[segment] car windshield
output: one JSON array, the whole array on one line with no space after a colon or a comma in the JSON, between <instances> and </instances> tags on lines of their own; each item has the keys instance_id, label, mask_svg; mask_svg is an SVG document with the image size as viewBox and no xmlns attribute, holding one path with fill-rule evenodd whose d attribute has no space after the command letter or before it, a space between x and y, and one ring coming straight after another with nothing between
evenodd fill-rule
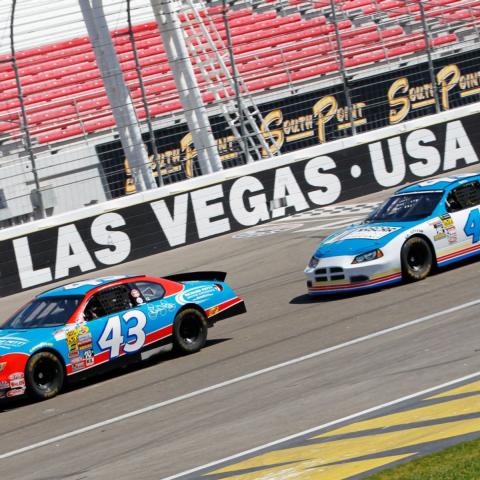
<instances>
[{"instance_id":1,"label":"car windshield","mask_svg":"<svg viewBox=\"0 0 480 480\"><path fill-rule=\"evenodd\" d=\"M64 325L71 316L79 304L82 297L72 297L53 297L37 298L33 300L17 312L2 325L0 327L2 329L23 329L49 327L54 327Z\"/></svg>"},{"instance_id":2,"label":"car windshield","mask_svg":"<svg viewBox=\"0 0 480 480\"><path fill-rule=\"evenodd\" d=\"M423 219L430 216L442 197L443 192L420 192L422 193L402 194L392 196L369 215L365 221L366 223L381 222L411 221Z\"/></svg>"}]
</instances>

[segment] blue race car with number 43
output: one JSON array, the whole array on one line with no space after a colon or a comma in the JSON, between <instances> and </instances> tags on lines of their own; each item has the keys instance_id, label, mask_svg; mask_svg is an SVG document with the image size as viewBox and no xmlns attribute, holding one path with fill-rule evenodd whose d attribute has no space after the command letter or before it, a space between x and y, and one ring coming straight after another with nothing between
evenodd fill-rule
<instances>
[{"instance_id":1,"label":"blue race car with number 43","mask_svg":"<svg viewBox=\"0 0 480 480\"><path fill-rule=\"evenodd\" d=\"M362 223L350 226L325 238L318 247L305 270L309 295L315 295L354 291L383 286L404 280L416 281L426 278L435 266L441 267L480 253L480 174L463 174L419 182L399 190L370 214Z\"/></svg>"},{"instance_id":2,"label":"blue race car with number 43","mask_svg":"<svg viewBox=\"0 0 480 480\"><path fill-rule=\"evenodd\" d=\"M206 344L207 329L219 320L246 312L244 303L224 281L226 274L222 272L195 272L159 278L144 276L119 276L82 281L49 290L39 295L0 325L0 398L12 397L26 393L37 399L47 399L59 393L66 379L82 378L116 364L144 359L158 352L165 344L172 344L176 352L186 354L197 352Z\"/></svg>"}]
</instances>

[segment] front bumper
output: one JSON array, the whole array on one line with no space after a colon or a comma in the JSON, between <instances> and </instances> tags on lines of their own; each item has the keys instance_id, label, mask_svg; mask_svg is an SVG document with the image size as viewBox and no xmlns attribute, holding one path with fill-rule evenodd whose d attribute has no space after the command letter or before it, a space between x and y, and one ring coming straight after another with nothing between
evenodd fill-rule
<instances>
[{"instance_id":1,"label":"front bumper","mask_svg":"<svg viewBox=\"0 0 480 480\"><path fill-rule=\"evenodd\" d=\"M0 400L3 399L25 394L26 389L25 378L24 374L25 366L28 356L24 354L8 354L0 358L0 364L5 364L0 374Z\"/></svg>"},{"instance_id":2,"label":"front bumper","mask_svg":"<svg viewBox=\"0 0 480 480\"><path fill-rule=\"evenodd\" d=\"M349 292L381 287L401 281L402 277L399 265L383 257L379 259L357 264L352 264L354 256L339 256L337 257L328 257L320 259L318 265L314 268L307 267L304 272L307 279L307 287L309 295L316 295Z\"/></svg>"}]
</instances>

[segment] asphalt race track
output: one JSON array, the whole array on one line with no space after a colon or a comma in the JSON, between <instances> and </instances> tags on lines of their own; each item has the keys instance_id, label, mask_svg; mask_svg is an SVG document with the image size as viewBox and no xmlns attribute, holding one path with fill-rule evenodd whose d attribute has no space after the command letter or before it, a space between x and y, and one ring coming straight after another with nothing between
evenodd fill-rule
<instances>
[{"instance_id":1,"label":"asphalt race track","mask_svg":"<svg viewBox=\"0 0 480 480\"><path fill-rule=\"evenodd\" d=\"M377 416L384 411L379 407L393 402L384 413L390 415L406 408L399 400L421 392L414 407L436 394L427 390L466 377L462 382L448 387L464 389L447 395L448 399L475 398L476 410L445 401L447 416L467 411L471 418L478 416L478 397L469 396L479 388L475 374L480 371L480 295L477 259L446 270L419 282L359 295L313 300L305 295L304 267L320 238L358 217L388 194L384 192L347 203L361 205L319 215L301 215L236 234L231 234L100 272L162 274L192 270L227 270L227 280L246 301L248 313L220 323L210 330L208 346L198 354L177 359L167 352L141 365L85 383L41 404L22 400L6 405L0 415L0 472L5 479L118 479L200 478L209 470L198 468L257 447L325 425L334 436L346 433L334 429L349 424L348 417L374 410ZM283 480L279 470L268 470L264 477L257 466L280 459L267 455L262 463L249 462L202 478L269 479ZM7 315L33 294L29 291L0 300L1 313ZM321 476L310 464L308 475L287 478L350 478L356 471ZM478 422L452 431L451 437L480 434ZM389 457L389 463L409 457L402 449ZM290 454L279 460L294 463ZM344 450L353 441L346 436ZM370 469L383 465L372 461Z\"/></svg>"}]
</instances>

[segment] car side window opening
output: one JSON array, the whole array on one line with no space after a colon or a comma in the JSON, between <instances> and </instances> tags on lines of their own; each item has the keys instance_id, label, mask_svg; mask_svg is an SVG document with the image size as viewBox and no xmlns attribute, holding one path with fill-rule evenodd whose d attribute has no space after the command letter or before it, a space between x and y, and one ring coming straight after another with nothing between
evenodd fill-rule
<instances>
[{"instance_id":1,"label":"car side window opening","mask_svg":"<svg viewBox=\"0 0 480 480\"><path fill-rule=\"evenodd\" d=\"M131 294L130 288L126 285L119 285L101 291L94 295L87 304L85 308L84 315L87 320L91 320L132 308L134 305Z\"/></svg>"},{"instance_id":2,"label":"car side window opening","mask_svg":"<svg viewBox=\"0 0 480 480\"><path fill-rule=\"evenodd\" d=\"M156 283L150 282L142 281L135 283L136 288L140 291L146 302L154 301L163 298L165 294L165 290L162 285Z\"/></svg>"},{"instance_id":3,"label":"car side window opening","mask_svg":"<svg viewBox=\"0 0 480 480\"><path fill-rule=\"evenodd\" d=\"M468 183L454 189L447 195L446 202L447 211L454 212L475 206L480 204L480 181L474 181L469 183Z\"/></svg>"}]
</instances>

